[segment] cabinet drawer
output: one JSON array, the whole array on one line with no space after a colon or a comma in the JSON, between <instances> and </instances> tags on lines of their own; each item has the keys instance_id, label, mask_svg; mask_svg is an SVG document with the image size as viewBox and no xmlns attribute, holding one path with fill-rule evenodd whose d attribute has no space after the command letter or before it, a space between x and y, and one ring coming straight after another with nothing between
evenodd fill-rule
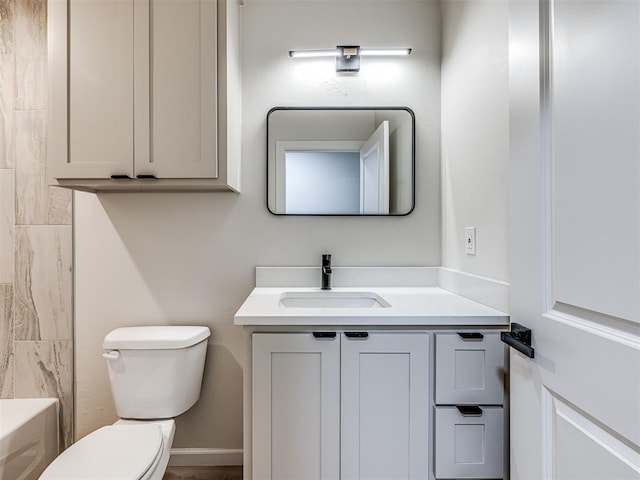
<instances>
[{"instance_id":1,"label":"cabinet drawer","mask_svg":"<svg viewBox=\"0 0 640 480\"><path fill-rule=\"evenodd\" d=\"M497 479L503 477L504 460L503 435L504 412L502 407L480 407L482 411L481 416L463 416L456 407L436 407L435 422L435 478L440 479L485 478Z\"/></svg>"},{"instance_id":2,"label":"cabinet drawer","mask_svg":"<svg viewBox=\"0 0 640 480\"><path fill-rule=\"evenodd\" d=\"M485 333L479 338L465 338L457 333L436 334L436 394L435 399L437 405L482 404L499 405L503 403L505 352L498 333Z\"/></svg>"}]
</instances>

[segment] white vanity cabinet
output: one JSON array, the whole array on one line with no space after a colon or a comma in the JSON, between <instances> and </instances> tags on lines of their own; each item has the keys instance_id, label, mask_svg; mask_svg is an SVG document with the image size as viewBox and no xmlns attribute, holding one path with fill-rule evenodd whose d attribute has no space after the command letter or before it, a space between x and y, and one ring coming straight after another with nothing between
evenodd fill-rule
<instances>
[{"instance_id":1,"label":"white vanity cabinet","mask_svg":"<svg viewBox=\"0 0 640 480\"><path fill-rule=\"evenodd\" d=\"M49 0L49 115L48 176L52 184L87 190L239 190L239 74L237 48L238 7L236 0L99 0Z\"/></svg>"},{"instance_id":2,"label":"white vanity cabinet","mask_svg":"<svg viewBox=\"0 0 640 480\"><path fill-rule=\"evenodd\" d=\"M506 372L506 351L498 332L462 331L435 333L435 440L434 471L436 480L467 478L484 479L500 479L504 477L505 467L505 457L504 440L505 436L504 383Z\"/></svg>"},{"instance_id":3,"label":"white vanity cabinet","mask_svg":"<svg viewBox=\"0 0 640 480\"><path fill-rule=\"evenodd\" d=\"M244 356L244 480L391 480L508 479L508 440L505 383L508 357L505 345L500 340L500 332L510 327L508 314L437 287L406 287L415 281L415 270L400 268L387 269L334 267L334 286L329 292L305 284L321 277L321 269L260 267L256 276L256 287L235 314L233 323L243 326ZM375 283L393 282L393 286L366 286ZM376 299L363 306L362 298Z\"/></svg>"},{"instance_id":4,"label":"white vanity cabinet","mask_svg":"<svg viewBox=\"0 0 640 480\"><path fill-rule=\"evenodd\" d=\"M324 332L297 333L252 333L253 479L296 480L304 478L337 479L409 478L428 479L429 397L429 336L424 332L366 331Z\"/></svg>"},{"instance_id":5,"label":"white vanity cabinet","mask_svg":"<svg viewBox=\"0 0 640 480\"><path fill-rule=\"evenodd\" d=\"M309 333L255 333L252 340L253 348L252 374L253 382L253 479L292 480L310 478L339 478L340 440L340 337L336 335L319 339Z\"/></svg>"}]
</instances>

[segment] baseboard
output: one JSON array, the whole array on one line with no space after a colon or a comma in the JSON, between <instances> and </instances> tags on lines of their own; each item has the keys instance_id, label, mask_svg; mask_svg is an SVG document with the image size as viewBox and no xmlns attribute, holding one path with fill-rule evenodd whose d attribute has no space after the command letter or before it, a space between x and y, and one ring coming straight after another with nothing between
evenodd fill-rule
<instances>
[{"instance_id":1,"label":"baseboard","mask_svg":"<svg viewBox=\"0 0 640 480\"><path fill-rule=\"evenodd\" d=\"M440 288L444 289L461 296L509 314L509 283L504 282L463 272L445 268L440 268L440 275L439 282Z\"/></svg>"},{"instance_id":2,"label":"baseboard","mask_svg":"<svg viewBox=\"0 0 640 480\"><path fill-rule=\"evenodd\" d=\"M243 453L242 449L221 449L199 448L172 448L169 462L169 466L230 466L243 464Z\"/></svg>"}]
</instances>

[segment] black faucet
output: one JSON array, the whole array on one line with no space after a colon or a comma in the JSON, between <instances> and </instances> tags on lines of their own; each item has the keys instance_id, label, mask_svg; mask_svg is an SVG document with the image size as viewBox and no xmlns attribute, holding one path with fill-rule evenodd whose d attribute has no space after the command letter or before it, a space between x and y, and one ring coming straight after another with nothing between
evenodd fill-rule
<instances>
[{"instance_id":1,"label":"black faucet","mask_svg":"<svg viewBox=\"0 0 640 480\"><path fill-rule=\"evenodd\" d=\"M331 275L332 271L331 262L331 254L322 254L322 265L321 269L322 277L321 290L331 290Z\"/></svg>"}]
</instances>

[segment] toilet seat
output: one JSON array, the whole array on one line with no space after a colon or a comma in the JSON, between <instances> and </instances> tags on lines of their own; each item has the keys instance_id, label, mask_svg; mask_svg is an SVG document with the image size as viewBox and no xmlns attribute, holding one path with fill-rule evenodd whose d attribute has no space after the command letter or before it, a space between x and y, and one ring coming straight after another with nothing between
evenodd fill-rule
<instances>
[{"instance_id":1,"label":"toilet seat","mask_svg":"<svg viewBox=\"0 0 640 480\"><path fill-rule=\"evenodd\" d=\"M100 428L77 442L64 452L52 462L39 479L41 480L145 480L154 471L162 456L163 448L163 437L161 427L156 424L146 424L128 425L116 424Z\"/></svg>"}]
</instances>

